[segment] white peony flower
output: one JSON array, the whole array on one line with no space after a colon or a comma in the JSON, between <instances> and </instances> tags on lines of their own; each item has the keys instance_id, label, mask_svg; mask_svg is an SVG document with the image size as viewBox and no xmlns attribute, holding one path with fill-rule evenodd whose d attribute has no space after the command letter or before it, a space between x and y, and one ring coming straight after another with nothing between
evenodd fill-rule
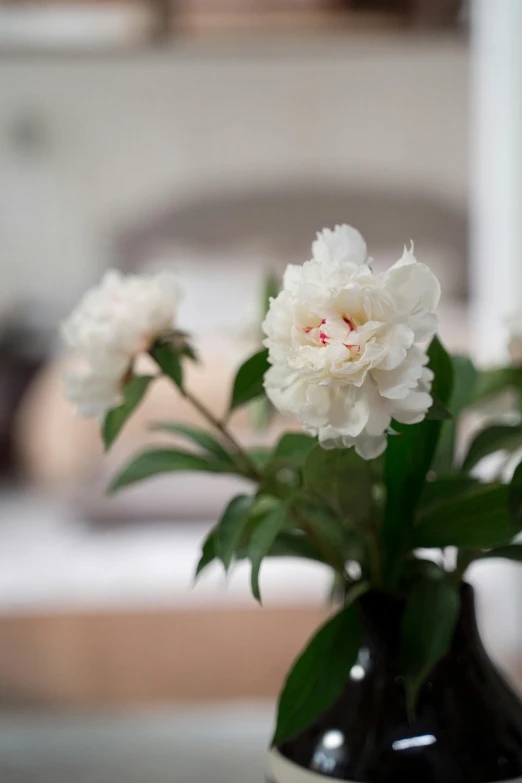
<instances>
[{"instance_id":1,"label":"white peony flower","mask_svg":"<svg viewBox=\"0 0 522 783\"><path fill-rule=\"evenodd\" d=\"M386 446L386 435L392 419L410 424L421 421L432 403L430 393L433 374L426 366L429 358L421 345L436 333L437 318L434 312L440 297L440 284L426 265L417 262L412 250L404 249L403 257L385 273L373 274L368 264L366 244L359 232L345 225L319 233L312 247L313 259L301 266L289 265L285 273L282 292L272 301L263 327L272 366L265 375L265 389L272 403L282 412L295 415L309 434L317 435L324 448L353 447L362 458L371 459L382 453Z\"/></svg>"},{"instance_id":2,"label":"white peony flower","mask_svg":"<svg viewBox=\"0 0 522 783\"><path fill-rule=\"evenodd\" d=\"M112 270L106 273L99 286L87 292L75 310L62 325L62 332L66 341L83 359L87 367L84 373L69 374L66 378L65 396L76 405L79 414L83 416L103 416L109 409L122 402L122 388L135 358L141 353L147 351L158 338L169 333L174 327L180 295L178 284L172 274L142 275L123 276L120 272Z\"/></svg>"},{"instance_id":3,"label":"white peony flower","mask_svg":"<svg viewBox=\"0 0 522 783\"><path fill-rule=\"evenodd\" d=\"M122 403L122 377L118 374L96 374L90 370L83 373L66 373L65 378L65 397L76 407L78 415L86 418L101 417L109 410Z\"/></svg>"}]
</instances>

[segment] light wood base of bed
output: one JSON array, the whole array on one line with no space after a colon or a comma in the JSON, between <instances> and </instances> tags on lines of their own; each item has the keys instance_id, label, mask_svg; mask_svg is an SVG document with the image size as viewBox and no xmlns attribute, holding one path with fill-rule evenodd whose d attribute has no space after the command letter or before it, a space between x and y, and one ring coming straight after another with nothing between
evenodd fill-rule
<instances>
[{"instance_id":1,"label":"light wood base of bed","mask_svg":"<svg viewBox=\"0 0 522 783\"><path fill-rule=\"evenodd\" d=\"M325 617L326 611L316 608L230 609L114 612L0 616L0 703L7 705L36 705L60 707L102 707L177 701L212 701L249 698L275 698L290 664L304 643Z\"/></svg>"}]
</instances>

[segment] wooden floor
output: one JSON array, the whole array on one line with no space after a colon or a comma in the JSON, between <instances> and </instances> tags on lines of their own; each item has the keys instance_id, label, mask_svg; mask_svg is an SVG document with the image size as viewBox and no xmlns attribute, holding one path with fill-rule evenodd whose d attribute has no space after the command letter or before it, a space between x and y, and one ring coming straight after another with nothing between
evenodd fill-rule
<instances>
[{"instance_id":1,"label":"wooden floor","mask_svg":"<svg viewBox=\"0 0 522 783\"><path fill-rule=\"evenodd\" d=\"M140 705L161 702L223 701L233 699L274 698L294 657L325 616L323 610L303 608L238 609L221 610L55 614L32 616L0 617L0 704L72 708Z\"/></svg>"}]
</instances>

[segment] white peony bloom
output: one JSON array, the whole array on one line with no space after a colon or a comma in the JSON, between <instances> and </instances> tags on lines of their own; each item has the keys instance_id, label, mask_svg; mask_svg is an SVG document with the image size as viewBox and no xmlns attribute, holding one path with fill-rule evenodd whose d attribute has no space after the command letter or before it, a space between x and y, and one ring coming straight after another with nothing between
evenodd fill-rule
<instances>
[{"instance_id":1,"label":"white peony bloom","mask_svg":"<svg viewBox=\"0 0 522 783\"><path fill-rule=\"evenodd\" d=\"M70 374L66 377L66 397L77 405L78 413L83 416L100 416L122 401L121 390L135 358L141 353L147 351L158 338L167 334L174 328L180 295L178 284L172 274L142 275L125 276L115 270L106 273L99 286L86 293L75 310L62 325L62 332L66 341L85 361L87 368L84 373Z\"/></svg>"},{"instance_id":2,"label":"white peony bloom","mask_svg":"<svg viewBox=\"0 0 522 783\"><path fill-rule=\"evenodd\" d=\"M122 400L121 390L122 386L122 377L118 374L96 374L90 370L83 373L68 373L65 377L65 398L75 406L79 415L86 418L103 416L107 411L121 404Z\"/></svg>"},{"instance_id":3,"label":"white peony bloom","mask_svg":"<svg viewBox=\"0 0 522 783\"><path fill-rule=\"evenodd\" d=\"M265 388L268 396L277 409L297 417L307 432L318 437L324 448L353 447L362 458L371 459L382 453L386 446L386 435L392 419L410 424L422 421L432 403L430 393L433 374L426 366L429 358L421 345L436 333L437 318L434 312L440 297L440 284L426 265L417 262L412 250L405 249L402 258L385 273L373 274L368 264L366 244L359 232L348 226L336 226L333 231L326 229L317 236L312 248L313 258L301 266L290 265L285 272L282 291L272 302L263 327L272 367L265 374Z\"/></svg>"}]
</instances>

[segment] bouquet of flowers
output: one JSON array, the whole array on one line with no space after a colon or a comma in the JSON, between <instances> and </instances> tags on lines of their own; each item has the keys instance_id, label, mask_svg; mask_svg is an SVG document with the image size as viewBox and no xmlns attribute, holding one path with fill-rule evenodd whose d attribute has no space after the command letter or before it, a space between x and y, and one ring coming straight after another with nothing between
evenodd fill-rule
<instances>
[{"instance_id":1,"label":"bouquet of flowers","mask_svg":"<svg viewBox=\"0 0 522 783\"><path fill-rule=\"evenodd\" d=\"M200 430L175 421L158 424L157 428L187 440L187 448L151 448L138 455L113 479L110 493L164 472L197 471L238 475L251 483L249 491L232 498L204 542L197 575L216 560L228 571L236 560L250 560L252 596L262 601L262 562L269 557L300 557L330 566L343 595L336 612L316 633L291 669L280 697L273 744L281 744L303 731L339 697L361 645L360 599L369 590L396 596L405 603L400 633L407 708L413 716L420 686L450 646L459 610L462 579L469 564L479 558L522 559L522 546L512 542L522 528L522 467L515 469L510 481L479 479L473 469L486 455L501 451L510 454L522 445L521 424L486 424L472 439L464 456L456 457L456 440L462 413L509 387L522 389L522 367L514 366L480 373L467 356L449 356L436 335L440 285L428 266L417 261L411 246L385 273L374 273L363 236L353 228L344 225L320 232L312 246L312 258L301 266L288 265L280 292L271 299L264 325L265 347L242 364L232 383L228 409L217 419L184 383L184 363L197 361L196 348L176 320L180 292L172 275L122 277L118 272L108 272L99 287L87 293L63 327L67 342L86 360L85 372L67 377L67 395L81 415L99 417L105 446L108 450L159 374L165 377L207 419L208 427ZM272 450L245 449L227 426L230 413L264 394L278 411L296 417L304 431L284 434ZM150 356L158 369L154 374L137 374L135 360L143 352Z\"/></svg>"}]
</instances>

